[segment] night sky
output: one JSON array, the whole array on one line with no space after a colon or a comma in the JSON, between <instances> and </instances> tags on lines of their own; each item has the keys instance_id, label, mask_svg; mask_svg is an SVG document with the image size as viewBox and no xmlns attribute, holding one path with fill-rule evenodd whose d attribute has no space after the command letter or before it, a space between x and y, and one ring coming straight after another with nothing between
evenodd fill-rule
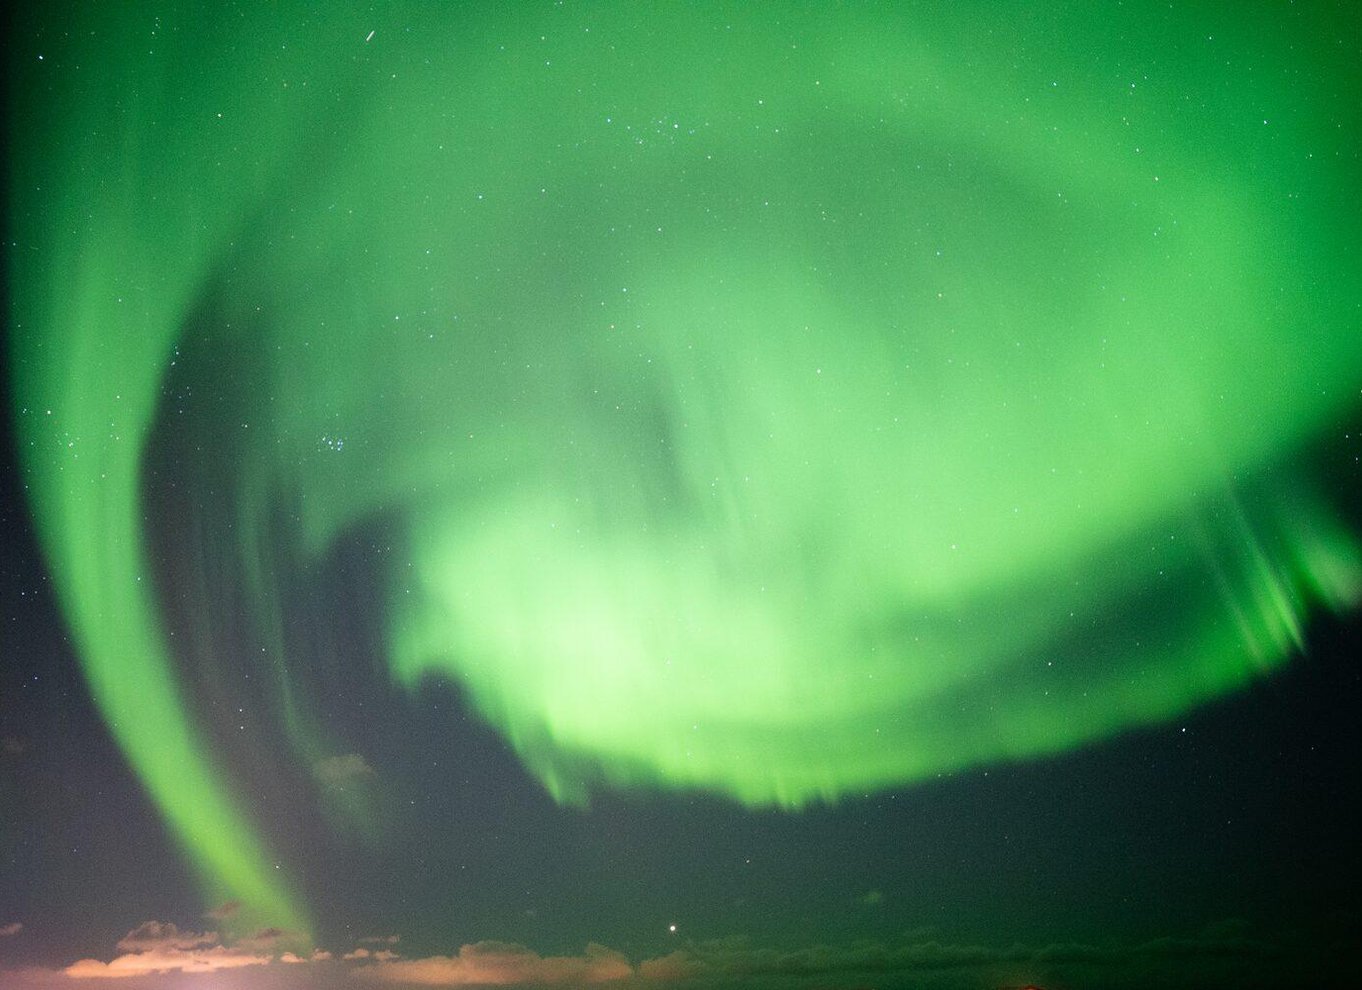
<instances>
[{"instance_id":1,"label":"night sky","mask_svg":"<svg viewBox=\"0 0 1362 990\"><path fill-rule=\"evenodd\" d=\"M877 988L1353 986L1362 957L1362 731L1362 200L1362 14L1346 3L724 4L42 4L6 23L3 468L0 481L0 987L309 989L384 986Z\"/></svg>"}]
</instances>

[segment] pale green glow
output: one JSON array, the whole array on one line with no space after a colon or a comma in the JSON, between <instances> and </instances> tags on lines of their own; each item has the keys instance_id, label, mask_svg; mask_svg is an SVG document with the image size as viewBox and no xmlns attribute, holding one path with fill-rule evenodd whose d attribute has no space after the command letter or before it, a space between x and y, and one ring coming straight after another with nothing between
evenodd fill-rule
<instances>
[{"instance_id":1,"label":"pale green glow","mask_svg":"<svg viewBox=\"0 0 1362 990\"><path fill-rule=\"evenodd\" d=\"M396 681L452 676L557 797L578 800L599 784L711 789L750 804L802 805L996 760L1050 753L1187 710L1272 668L1300 646L1311 607L1348 608L1362 589L1358 541L1313 480L1307 448L1355 409L1362 370L1355 163L1346 152L1357 76L1332 74L1326 54L1244 22L1202 27L1159 8L1008 20L996 10L760 13L738 8L396 9L378 27L340 11L302 30L278 13L217 26L167 4L160 62L98 14L79 83L53 96L25 95L10 189L22 245L12 260L19 418L36 512L95 697L215 892L245 900L273 923L305 923L184 711L143 555L141 462L154 425L174 430L173 402L160 394L178 352L212 346L233 357L215 385L236 404L207 444L229 436L240 543L204 553L242 556L254 618L278 671L287 669L271 555L312 562L369 519L392 520L408 544L390 566L386 621ZM329 753L326 730L282 681L277 714L307 764ZM264 524L289 506L293 539L271 546Z\"/></svg>"}]
</instances>

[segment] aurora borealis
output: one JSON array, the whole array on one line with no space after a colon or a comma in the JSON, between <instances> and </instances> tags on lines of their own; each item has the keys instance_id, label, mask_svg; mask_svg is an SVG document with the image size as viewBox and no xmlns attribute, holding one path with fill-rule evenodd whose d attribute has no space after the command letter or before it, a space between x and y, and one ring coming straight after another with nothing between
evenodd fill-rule
<instances>
[{"instance_id":1,"label":"aurora borealis","mask_svg":"<svg viewBox=\"0 0 1362 990\"><path fill-rule=\"evenodd\" d=\"M40 618L13 594L1 701L8 761L29 753L29 681L79 667L74 737L101 740L126 802L166 831L148 847L176 892L138 917L102 916L134 979L224 967L318 981L735 984L826 979L838 987L877 971L893 986L1014 984L1104 960L1235 957L1271 893L1248 875L1241 903L1191 896L1186 917L1147 892L1091 952L1068 930L1000 927L995 891L963 896L932 855L985 825L962 811L985 778L1040 774L1095 823L1132 810L1091 787L1098 770L1199 718L1250 737L1261 693L1323 673L1315 641L1349 627L1362 596L1356 441L1362 396L1361 24L1346 6L1106 5L397 4L365 8L152 3L128 10L67 3L13 17L7 110L6 380L14 478L7 588L51 587ZM62 816L9 780L0 794L6 864L29 890L45 875L23 832ZM726 891L704 934L630 933L625 920L692 904L690 889ZM1201 835L1184 857L1141 838L1150 876L1216 874L1218 843ZM961 949L905 932L959 924L981 945L1047 938L1064 951ZM815 835L860 887L826 904ZM792 946L888 940L836 964ZM1049 863L1076 834L1063 822L1026 840ZM1167 916L1197 929L1154 951L1147 927ZM687 853L644 852L660 834L712 836ZM741 895L726 886L753 861L780 861ZM754 934L792 949L779 965L733 936ZM1105 902L1094 866L1072 866L1072 887ZM1061 929L1086 915L1078 894L1052 902ZM1263 838L1227 843L1236 864L1261 860ZM1343 814L1311 789L1312 810L1346 835ZM1289 786L1222 769L1247 794ZM1261 837L1291 831L1272 809L1256 812ZM542 886L559 908L507 906Z\"/></svg>"}]
</instances>

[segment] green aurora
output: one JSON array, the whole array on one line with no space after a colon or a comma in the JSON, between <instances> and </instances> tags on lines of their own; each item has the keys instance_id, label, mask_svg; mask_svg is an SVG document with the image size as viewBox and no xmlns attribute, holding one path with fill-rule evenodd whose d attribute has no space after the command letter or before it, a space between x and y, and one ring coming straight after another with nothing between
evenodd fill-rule
<instances>
[{"instance_id":1,"label":"green aurora","mask_svg":"<svg viewBox=\"0 0 1362 990\"><path fill-rule=\"evenodd\" d=\"M150 559L161 501L173 487L213 536L180 550L204 568L240 576L237 600L197 597L204 630L236 608L259 640L275 719L292 748L272 758L309 767L338 747L310 707L285 575L304 575L349 534L380 519L397 537L381 573L387 674L404 687L447 676L559 801L584 801L597 786L709 790L751 806L799 807L999 760L1035 758L1176 715L1271 671L1298 647L1310 608L1345 609L1362 596L1362 550L1313 468L1314 448L1356 410L1361 368L1356 137L1359 73L1318 24L1143 5L821 7L393 4L377 17L328 9L303 27L276 8L149 3L128 14L80 6L40 63L15 68L10 111L11 365L31 503L89 683L108 724L201 873L207 898L248 904L243 921L308 931L307 914L240 782L195 715L192 667L243 665L172 636L163 615L169 596ZM174 465L157 447L199 451L204 471ZM215 395L214 414L178 417L194 392Z\"/></svg>"}]
</instances>

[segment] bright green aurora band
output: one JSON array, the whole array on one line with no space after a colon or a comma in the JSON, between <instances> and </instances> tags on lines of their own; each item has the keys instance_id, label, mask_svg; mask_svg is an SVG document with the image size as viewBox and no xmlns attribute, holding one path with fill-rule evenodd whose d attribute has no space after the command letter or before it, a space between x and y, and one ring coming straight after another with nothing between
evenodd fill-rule
<instances>
[{"instance_id":1,"label":"bright green aurora band","mask_svg":"<svg viewBox=\"0 0 1362 990\"><path fill-rule=\"evenodd\" d=\"M112 730L202 873L207 897L242 900L250 918L306 931L309 921L246 796L190 711L191 684L148 557L159 478L146 470L188 386L221 390L224 413L193 441L231 468L209 482L186 470L174 482L217 508L220 539L176 551L243 575L236 603L200 596L200 622L240 607L264 643L278 720L303 766L339 748L296 681L279 574L306 571L357 527L387 519L403 549L385 557L387 670L399 685L449 677L560 801L580 801L596 786L708 789L750 806L799 807L987 762L1045 755L1174 715L1269 671L1299 646L1309 607L1349 608L1362 591L1358 534L1330 505L1310 452L1356 410L1361 366L1357 72L1330 27L1218 4L1173 11L1161 4L794 6L394 4L375 16L337 6L293 18L289 5L139 4L134 13L86 4L46 32L43 59L12 70L10 314L17 417L34 512L91 687Z\"/></svg>"}]
</instances>

